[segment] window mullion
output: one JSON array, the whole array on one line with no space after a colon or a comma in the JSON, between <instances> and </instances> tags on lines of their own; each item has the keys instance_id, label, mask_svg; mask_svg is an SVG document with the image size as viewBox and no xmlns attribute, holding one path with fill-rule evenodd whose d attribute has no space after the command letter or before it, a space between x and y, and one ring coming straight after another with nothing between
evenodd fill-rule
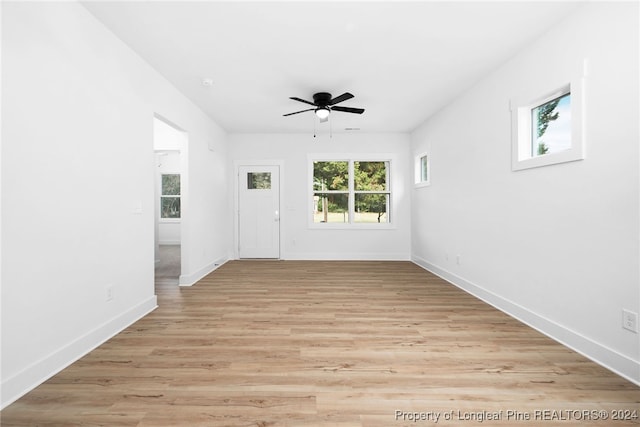
<instances>
[{"instance_id":1,"label":"window mullion","mask_svg":"<svg viewBox=\"0 0 640 427\"><path fill-rule=\"evenodd\" d=\"M355 216L355 190L354 167L354 160L349 160L348 170L349 192L349 200L348 204L349 210L349 223L352 224L354 220Z\"/></svg>"}]
</instances>

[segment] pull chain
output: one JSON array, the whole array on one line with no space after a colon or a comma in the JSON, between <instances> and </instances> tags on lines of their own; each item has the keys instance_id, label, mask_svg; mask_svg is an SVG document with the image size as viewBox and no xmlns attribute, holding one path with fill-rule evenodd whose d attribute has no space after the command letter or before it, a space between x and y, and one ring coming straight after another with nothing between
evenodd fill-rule
<instances>
[{"instance_id":1,"label":"pull chain","mask_svg":"<svg viewBox=\"0 0 640 427\"><path fill-rule=\"evenodd\" d=\"M330 139L332 139L332 121L333 120L329 119L330 127Z\"/></svg>"}]
</instances>

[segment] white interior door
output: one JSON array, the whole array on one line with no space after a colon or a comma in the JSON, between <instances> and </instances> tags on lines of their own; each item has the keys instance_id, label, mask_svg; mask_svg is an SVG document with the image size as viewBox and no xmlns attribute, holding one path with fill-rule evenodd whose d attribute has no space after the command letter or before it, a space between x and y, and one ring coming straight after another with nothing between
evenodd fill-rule
<instances>
[{"instance_id":1,"label":"white interior door","mask_svg":"<svg viewBox=\"0 0 640 427\"><path fill-rule=\"evenodd\" d=\"M279 166L275 165L259 166L240 166L238 177L239 199L238 227L239 253L239 258L280 258L280 202L279 179Z\"/></svg>"}]
</instances>

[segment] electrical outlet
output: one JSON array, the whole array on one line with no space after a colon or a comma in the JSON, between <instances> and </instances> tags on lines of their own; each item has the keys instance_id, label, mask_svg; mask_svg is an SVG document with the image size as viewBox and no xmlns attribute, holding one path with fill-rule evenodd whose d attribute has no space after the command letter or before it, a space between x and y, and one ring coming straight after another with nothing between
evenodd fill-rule
<instances>
[{"instance_id":1,"label":"electrical outlet","mask_svg":"<svg viewBox=\"0 0 640 427\"><path fill-rule=\"evenodd\" d=\"M109 285L105 287L106 295L106 301L110 301L114 299L114 290L113 285Z\"/></svg>"},{"instance_id":2,"label":"electrical outlet","mask_svg":"<svg viewBox=\"0 0 640 427\"><path fill-rule=\"evenodd\" d=\"M622 317L622 324L623 328L635 333L638 333L638 314L629 310L623 309L622 312L623 316Z\"/></svg>"},{"instance_id":3,"label":"electrical outlet","mask_svg":"<svg viewBox=\"0 0 640 427\"><path fill-rule=\"evenodd\" d=\"M459 265L461 264L461 255L457 254L456 257L456 264Z\"/></svg>"}]
</instances>

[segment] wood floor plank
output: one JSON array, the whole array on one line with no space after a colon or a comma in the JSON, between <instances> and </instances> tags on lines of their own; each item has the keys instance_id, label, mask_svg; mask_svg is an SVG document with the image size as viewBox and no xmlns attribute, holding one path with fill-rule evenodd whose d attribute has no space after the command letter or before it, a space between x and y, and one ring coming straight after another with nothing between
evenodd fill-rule
<instances>
[{"instance_id":1,"label":"wood floor plank","mask_svg":"<svg viewBox=\"0 0 640 427\"><path fill-rule=\"evenodd\" d=\"M621 420L559 419L558 415L640 410L640 388L409 262L313 261L232 261L189 288L180 288L164 276L156 282L159 308L5 409L0 415L1 426L295 426L360 427L434 425L433 421L408 418L441 415L437 425L638 426L640 415ZM500 419L478 421L489 410L502 414Z\"/></svg>"}]
</instances>

